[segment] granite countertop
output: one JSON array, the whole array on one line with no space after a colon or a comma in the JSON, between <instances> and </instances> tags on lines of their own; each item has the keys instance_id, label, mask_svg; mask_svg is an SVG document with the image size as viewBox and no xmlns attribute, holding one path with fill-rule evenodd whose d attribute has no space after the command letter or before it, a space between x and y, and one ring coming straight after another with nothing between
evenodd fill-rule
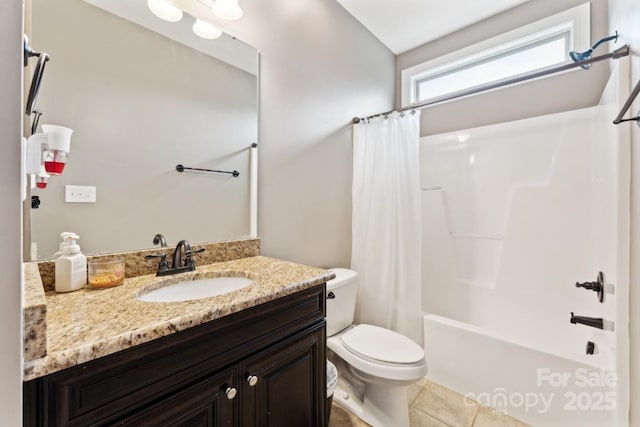
<instances>
[{"instance_id":1,"label":"granite countertop","mask_svg":"<svg viewBox=\"0 0 640 427\"><path fill-rule=\"evenodd\" d=\"M262 256L254 256L245 258L199 266L196 271L175 276L158 277L149 275L127 278L122 286L105 289L86 289L64 294L47 291L45 295L46 303L46 356L27 361L24 365L24 380L26 381L58 371L156 339L320 284L336 276L330 271ZM136 295L140 289L169 278L185 277L196 278L216 276L239 275L253 279L256 284L223 295L183 302L153 303L138 301ZM25 278L34 273L25 267ZM25 293L37 285L25 285ZM28 314L25 308L25 319Z\"/></svg>"}]
</instances>

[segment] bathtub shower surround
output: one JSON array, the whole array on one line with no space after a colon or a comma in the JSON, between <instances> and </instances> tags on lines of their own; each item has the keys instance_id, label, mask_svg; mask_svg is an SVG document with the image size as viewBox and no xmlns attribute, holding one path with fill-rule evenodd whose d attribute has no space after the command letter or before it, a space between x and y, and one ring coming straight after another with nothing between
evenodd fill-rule
<instances>
[{"instance_id":1,"label":"bathtub shower surround","mask_svg":"<svg viewBox=\"0 0 640 427\"><path fill-rule=\"evenodd\" d=\"M359 323L368 323L391 329L411 338L418 343L422 343L421 321L422 311L420 305L421 245L420 170L419 157L419 111L402 113L396 113L361 121L353 126L353 170L352 257L351 266L360 276L357 314Z\"/></svg>"},{"instance_id":2,"label":"bathtub shower surround","mask_svg":"<svg viewBox=\"0 0 640 427\"><path fill-rule=\"evenodd\" d=\"M624 356L626 350L624 310L620 309L627 300L628 249L625 238L628 234L628 142L610 122L616 111L613 104L426 137L421 140L423 230L423 299L426 358L429 378L486 406L491 406L535 426L626 426L627 373ZM570 323L571 314L601 318L615 323L615 331ZM599 271L604 272L606 287L602 304L595 292L576 287L576 282L593 281ZM596 350L589 354L588 343L593 343Z\"/></svg>"}]
</instances>

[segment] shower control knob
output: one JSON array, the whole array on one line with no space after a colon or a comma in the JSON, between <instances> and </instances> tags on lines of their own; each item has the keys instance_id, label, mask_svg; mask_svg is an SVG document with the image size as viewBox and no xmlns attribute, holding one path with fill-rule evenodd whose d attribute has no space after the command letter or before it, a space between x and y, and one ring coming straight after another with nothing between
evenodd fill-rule
<instances>
[{"instance_id":1,"label":"shower control knob","mask_svg":"<svg viewBox=\"0 0 640 427\"><path fill-rule=\"evenodd\" d=\"M581 287L585 289L592 290L598 292L601 290L601 284L597 282L586 282L582 283L576 282L576 287Z\"/></svg>"},{"instance_id":2,"label":"shower control knob","mask_svg":"<svg viewBox=\"0 0 640 427\"><path fill-rule=\"evenodd\" d=\"M251 387L255 386L258 382L258 377L256 376L251 375L246 378L247 382Z\"/></svg>"},{"instance_id":3,"label":"shower control knob","mask_svg":"<svg viewBox=\"0 0 640 427\"><path fill-rule=\"evenodd\" d=\"M237 392L236 388L231 387L227 387L225 391L225 392L227 399L232 400L236 397L237 393Z\"/></svg>"},{"instance_id":4,"label":"shower control knob","mask_svg":"<svg viewBox=\"0 0 640 427\"><path fill-rule=\"evenodd\" d=\"M596 281L592 282L583 282L585 283L576 282L575 286L578 288L582 288L593 291L597 293L598 300L602 303L604 300L605 281L603 272L599 272Z\"/></svg>"}]
</instances>

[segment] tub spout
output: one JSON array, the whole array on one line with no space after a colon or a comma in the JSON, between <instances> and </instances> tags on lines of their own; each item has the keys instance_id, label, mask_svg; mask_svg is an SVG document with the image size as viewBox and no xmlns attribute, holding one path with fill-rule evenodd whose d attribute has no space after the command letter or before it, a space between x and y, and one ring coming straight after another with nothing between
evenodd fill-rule
<instances>
[{"instance_id":1,"label":"tub spout","mask_svg":"<svg viewBox=\"0 0 640 427\"><path fill-rule=\"evenodd\" d=\"M581 316L575 316L573 312L571 312L570 323L575 324L581 324L589 326L600 329L604 329L604 323L603 318L597 318Z\"/></svg>"}]
</instances>

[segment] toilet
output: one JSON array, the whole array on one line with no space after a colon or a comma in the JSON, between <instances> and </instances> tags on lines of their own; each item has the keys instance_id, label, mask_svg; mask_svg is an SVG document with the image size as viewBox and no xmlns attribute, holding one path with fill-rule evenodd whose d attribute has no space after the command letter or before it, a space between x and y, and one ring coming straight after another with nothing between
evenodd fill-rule
<instances>
[{"instance_id":1,"label":"toilet","mask_svg":"<svg viewBox=\"0 0 640 427\"><path fill-rule=\"evenodd\" d=\"M327 282L327 305L326 312L328 357L339 367L338 384L333 400L374 427L409 427L408 405L406 387L427 375L423 349L412 340L396 332L377 326L365 324L354 325L354 319L358 281L358 273L352 270L341 268L332 268L336 278Z\"/></svg>"}]
</instances>

